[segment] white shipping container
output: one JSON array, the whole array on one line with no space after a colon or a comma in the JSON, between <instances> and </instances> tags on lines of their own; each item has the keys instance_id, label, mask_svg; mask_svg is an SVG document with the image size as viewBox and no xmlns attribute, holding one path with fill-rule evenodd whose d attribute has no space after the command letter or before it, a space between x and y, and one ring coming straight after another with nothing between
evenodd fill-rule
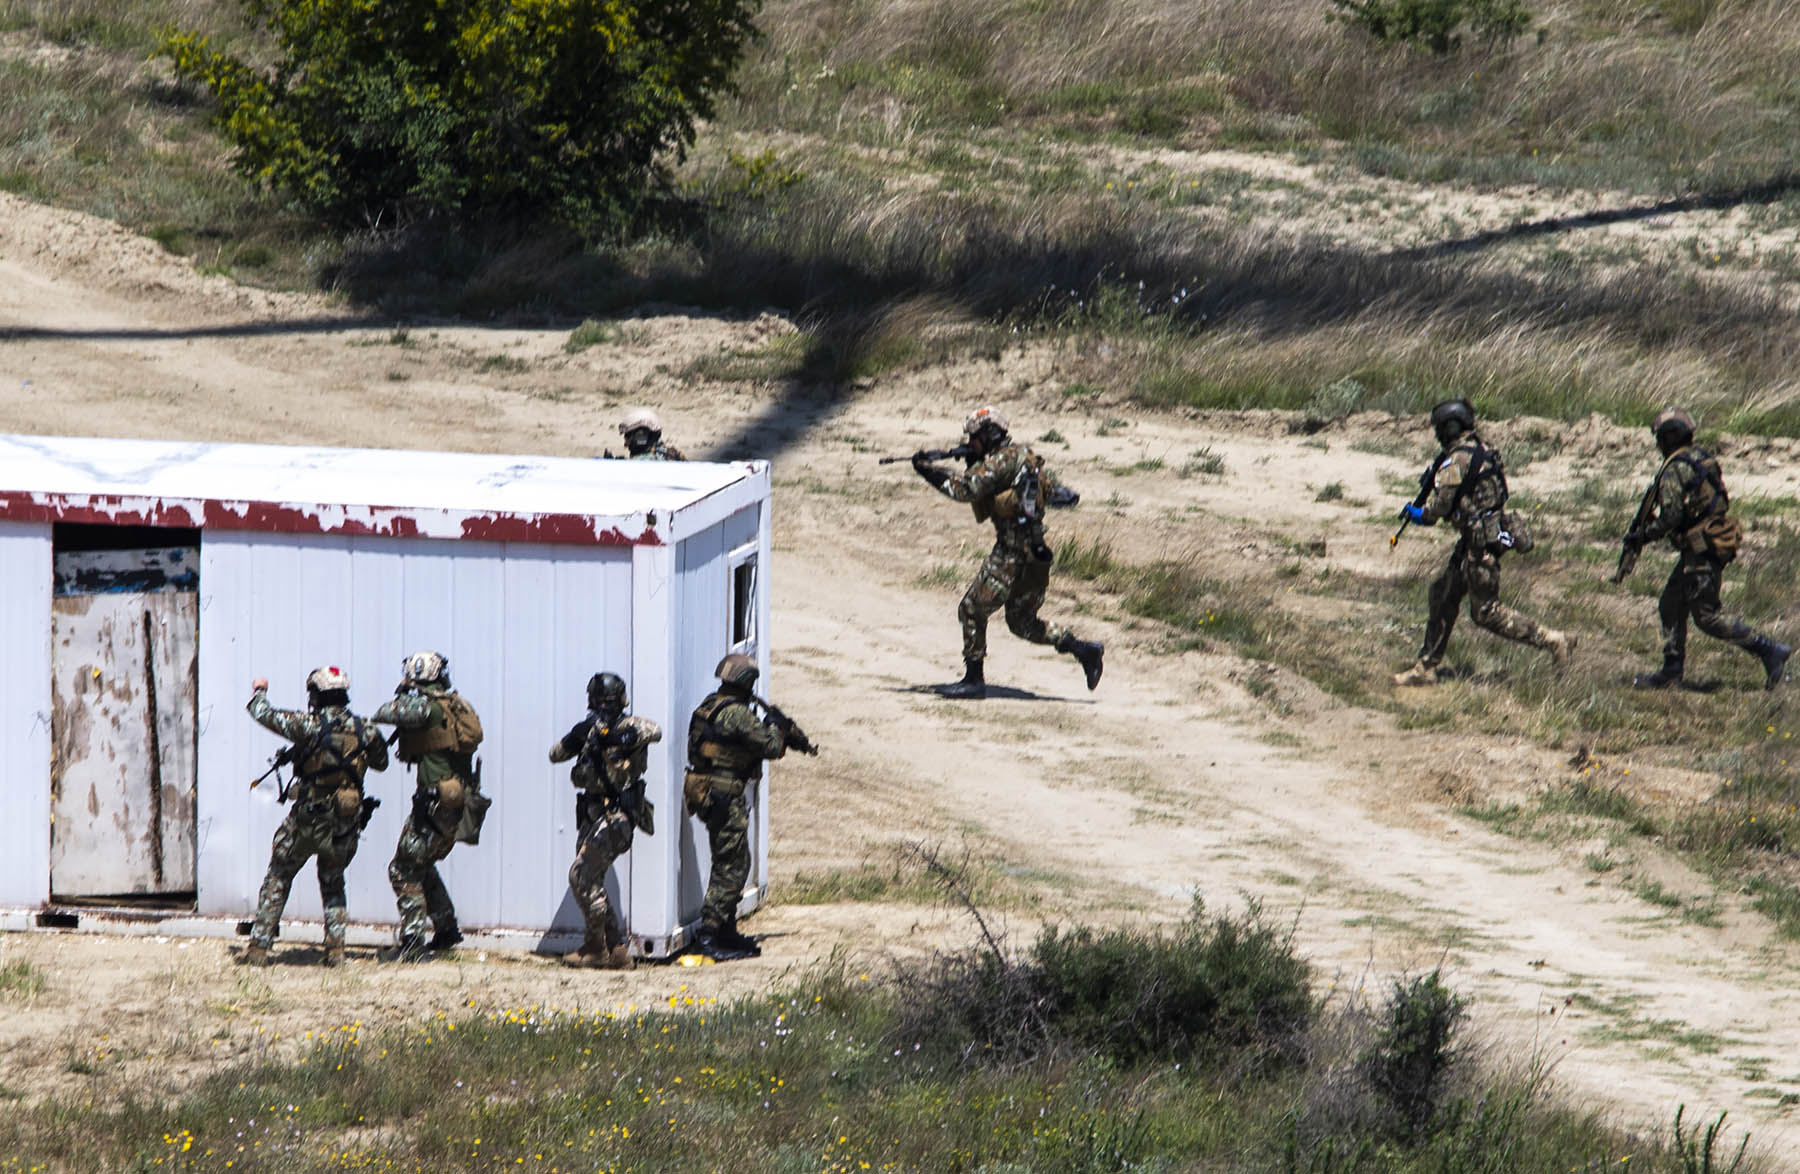
<instances>
[{"instance_id":1,"label":"white shipping container","mask_svg":"<svg viewBox=\"0 0 1800 1174\"><path fill-rule=\"evenodd\" d=\"M579 937L581 922L566 885L575 845L574 788L546 751L586 711L585 682L598 671L626 678L634 712L661 723L665 739L649 751L648 795L656 804L656 835L639 835L608 881L629 930L649 955L674 951L697 916L710 864L704 828L681 811L687 715L714 684L712 669L727 651L747 651L768 671L770 477L767 462L712 464L9 436L0 439L0 722L0 787L9 817L0 825L0 925L222 934L246 929L282 811L272 781L248 787L283 742L244 713L251 679L267 676L274 705L304 709L306 673L328 663L350 673L352 708L367 716L390 694L405 654L428 647L448 657L452 682L483 718L483 789L494 801L479 846L459 845L440 867L466 935L495 944L558 948ZM368 794L383 799L347 872L352 943L386 940L397 917L386 867L411 802L412 778L400 763L367 778ZM286 942L317 942L322 909L311 865L296 878L282 926ZM741 908L748 913L767 893L768 787L752 792L753 868Z\"/></svg>"}]
</instances>

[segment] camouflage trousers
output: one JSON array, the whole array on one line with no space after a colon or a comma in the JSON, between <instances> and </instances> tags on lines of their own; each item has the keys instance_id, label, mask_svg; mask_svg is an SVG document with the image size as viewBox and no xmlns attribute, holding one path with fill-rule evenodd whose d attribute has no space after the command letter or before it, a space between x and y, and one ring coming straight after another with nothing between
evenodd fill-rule
<instances>
[{"instance_id":1,"label":"camouflage trousers","mask_svg":"<svg viewBox=\"0 0 1800 1174\"><path fill-rule=\"evenodd\" d=\"M708 832L711 857L710 877L702 908L702 924L709 929L730 925L735 918L750 870L749 827L747 800L742 791L734 797L716 790L700 814Z\"/></svg>"},{"instance_id":2,"label":"camouflage trousers","mask_svg":"<svg viewBox=\"0 0 1800 1174\"><path fill-rule=\"evenodd\" d=\"M996 543L959 604L958 613L963 635L963 656L966 662L985 660L988 616L1004 607L1007 626L1017 636L1032 643L1054 645L1068 633L1062 626L1047 623L1038 616L1047 590L1051 564L1036 559L1028 552Z\"/></svg>"},{"instance_id":3,"label":"camouflage trousers","mask_svg":"<svg viewBox=\"0 0 1800 1174\"><path fill-rule=\"evenodd\" d=\"M1756 640L1756 633L1738 617L1723 613L1720 597L1723 564L1709 554L1696 555L1684 554L1672 572L1659 599L1659 617L1665 666L1678 667L1684 663L1689 619L1703 632L1715 638L1747 649Z\"/></svg>"},{"instance_id":4,"label":"camouflage trousers","mask_svg":"<svg viewBox=\"0 0 1800 1174\"><path fill-rule=\"evenodd\" d=\"M430 823L424 824L410 816L405 823L387 873L396 896L402 938L423 937L428 916L433 929L440 932L455 929L457 924L455 909L436 866L448 855L455 842L453 835Z\"/></svg>"},{"instance_id":5,"label":"camouflage trousers","mask_svg":"<svg viewBox=\"0 0 1800 1174\"><path fill-rule=\"evenodd\" d=\"M1470 618L1479 626L1504 638L1542 648L1547 646L1547 632L1541 625L1499 602L1499 558L1482 548L1471 550L1466 543L1459 543L1443 572L1433 582L1428 591L1429 611L1425 638L1419 654L1419 663L1432 668L1442 661L1464 596L1468 598Z\"/></svg>"},{"instance_id":6,"label":"camouflage trousers","mask_svg":"<svg viewBox=\"0 0 1800 1174\"><path fill-rule=\"evenodd\" d=\"M631 848L634 828L629 818L616 808L581 826L576 858L569 871L570 888L584 918L587 948L598 950L622 943L624 939L620 923L606 890L606 874L611 865Z\"/></svg>"},{"instance_id":7,"label":"camouflage trousers","mask_svg":"<svg viewBox=\"0 0 1800 1174\"><path fill-rule=\"evenodd\" d=\"M358 829L354 823L339 829L328 812L305 812L297 802L274 834L268 871L262 884L250 938L251 944L268 949L278 935L281 916L289 896L293 880L308 859L316 856L316 869L324 910L324 941L328 946L344 942L346 919L345 872L358 847Z\"/></svg>"}]
</instances>

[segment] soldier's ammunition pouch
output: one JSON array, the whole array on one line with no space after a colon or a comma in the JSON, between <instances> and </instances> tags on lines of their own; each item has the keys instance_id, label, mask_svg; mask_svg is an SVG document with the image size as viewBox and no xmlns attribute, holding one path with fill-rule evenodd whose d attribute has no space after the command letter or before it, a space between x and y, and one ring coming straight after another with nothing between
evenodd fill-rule
<instances>
[{"instance_id":1,"label":"soldier's ammunition pouch","mask_svg":"<svg viewBox=\"0 0 1800 1174\"><path fill-rule=\"evenodd\" d=\"M684 806L689 815L697 815L709 800L715 780L713 776L690 770L685 774L683 788Z\"/></svg>"},{"instance_id":2,"label":"soldier's ammunition pouch","mask_svg":"<svg viewBox=\"0 0 1800 1174\"><path fill-rule=\"evenodd\" d=\"M979 524L987 522L993 514L990 500L977 499L970 503L975 521Z\"/></svg>"},{"instance_id":3,"label":"soldier's ammunition pouch","mask_svg":"<svg viewBox=\"0 0 1800 1174\"><path fill-rule=\"evenodd\" d=\"M1017 519L1021 511L1021 496L1017 488L1010 487L993 495L991 516L1007 520Z\"/></svg>"},{"instance_id":4,"label":"soldier's ammunition pouch","mask_svg":"<svg viewBox=\"0 0 1800 1174\"><path fill-rule=\"evenodd\" d=\"M440 780L437 784L436 805L440 811L452 816L461 811L465 804L466 788L463 780L454 776L450 776Z\"/></svg>"},{"instance_id":5,"label":"soldier's ammunition pouch","mask_svg":"<svg viewBox=\"0 0 1800 1174\"><path fill-rule=\"evenodd\" d=\"M430 753L456 750L456 738L447 725L433 725L427 727L399 730L396 742L396 752L403 762L416 763Z\"/></svg>"},{"instance_id":6,"label":"soldier's ammunition pouch","mask_svg":"<svg viewBox=\"0 0 1800 1174\"><path fill-rule=\"evenodd\" d=\"M493 801L475 785L467 789L460 816L453 830L454 838L459 842L478 845L480 832Z\"/></svg>"},{"instance_id":7,"label":"soldier's ammunition pouch","mask_svg":"<svg viewBox=\"0 0 1800 1174\"><path fill-rule=\"evenodd\" d=\"M340 786L333 794L334 814L338 821L347 822L360 817L363 805L363 794L359 788L351 786Z\"/></svg>"},{"instance_id":8,"label":"soldier's ammunition pouch","mask_svg":"<svg viewBox=\"0 0 1800 1174\"><path fill-rule=\"evenodd\" d=\"M1721 514L1709 518L1683 532L1679 539L1682 550L1695 554L1711 554L1722 563L1729 563L1735 559L1741 547L1742 527L1738 521L1728 515Z\"/></svg>"}]
</instances>

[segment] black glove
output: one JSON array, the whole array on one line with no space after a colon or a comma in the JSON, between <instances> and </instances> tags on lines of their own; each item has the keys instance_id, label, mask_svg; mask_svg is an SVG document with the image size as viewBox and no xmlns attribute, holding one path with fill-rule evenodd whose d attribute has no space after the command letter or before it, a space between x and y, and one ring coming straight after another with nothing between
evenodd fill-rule
<instances>
[{"instance_id":1,"label":"black glove","mask_svg":"<svg viewBox=\"0 0 1800 1174\"><path fill-rule=\"evenodd\" d=\"M935 489L941 490L950 477L950 473L946 470L940 469L925 459L922 454L916 454L913 458L912 464L916 472Z\"/></svg>"},{"instance_id":2,"label":"black glove","mask_svg":"<svg viewBox=\"0 0 1800 1174\"><path fill-rule=\"evenodd\" d=\"M1630 531L1624 537L1622 541L1625 548L1634 552L1640 551L1647 543L1647 537L1638 531Z\"/></svg>"},{"instance_id":3,"label":"black glove","mask_svg":"<svg viewBox=\"0 0 1800 1174\"><path fill-rule=\"evenodd\" d=\"M432 809L435 799L429 792L415 791L412 801L412 809L411 816L416 828L424 832L433 828Z\"/></svg>"},{"instance_id":4,"label":"black glove","mask_svg":"<svg viewBox=\"0 0 1800 1174\"><path fill-rule=\"evenodd\" d=\"M1050 508L1070 508L1079 504L1080 496L1078 492L1066 487L1059 487L1050 491L1047 497L1047 503Z\"/></svg>"}]
</instances>

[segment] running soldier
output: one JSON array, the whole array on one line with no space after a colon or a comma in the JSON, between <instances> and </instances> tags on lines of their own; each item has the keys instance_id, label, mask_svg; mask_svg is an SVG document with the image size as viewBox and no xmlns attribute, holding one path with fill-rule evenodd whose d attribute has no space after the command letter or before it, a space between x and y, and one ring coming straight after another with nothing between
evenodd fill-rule
<instances>
[{"instance_id":1,"label":"running soldier","mask_svg":"<svg viewBox=\"0 0 1800 1174\"><path fill-rule=\"evenodd\" d=\"M746 786L761 777L763 761L782 758L790 746L810 745L791 723L757 714L753 686L760 670L749 656L734 653L724 657L714 671L722 684L693 711L688 732L688 763L683 793L688 813L699 817L707 828L711 855L711 871L695 947L718 962L761 955L760 946L737 929L739 905L751 867Z\"/></svg>"},{"instance_id":2,"label":"running soldier","mask_svg":"<svg viewBox=\"0 0 1800 1174\"><path fill-rule=\"evenodd\" d=\"M483 738L479 718L472 706L451 689L446 659L436 652L421 651L404 659L402 681L393 697L374 713L370 720L397 726L397 757L417 771L411 812L404 824L389 871L400 919L397 947L390 960L407 962L426 961L432 952L451 949L462 940L453 904L436 867L460 838L472 843L489 802L479 791L479 772L471 757ZM427 917L435 930L429 941L423 936Z\"/></svg>"},{"instance_id":3,"label":"running soldier","mask_svg":"<svg viewBox=\"0 0 1800 1174\"><path fill-rule=\"evenodd\" d=\"M1460 537L1445 568L1428 589L1429 611L1424 640L1415 665L1393 677L1395 685L1409 686L1434 684L1462 601L1467 595L1472 622L1499 636L1549 651L1559 672L1576 646L1576 637L1544 627L1499 602L1499 559L1508 549L1530 549L1522 527L1505 510L1508 491L1501 455L1478 436L1474 409L1465 398L1441 402L1433 408L1429 420L1442 449L1422 479L1420 497L1401 509L1402 531L1408 524L1433 525L1442 518L1453 521Z\"/></svg>"},{"instance_id":4,"label":"running soldier","mask_svg":"<svg viewBox=\"0 0 1800 1174\"><path fill-rule=\"evenodd\" d=\"M293 782L281 792L283 800L291 798L294 804L275 834L244 963L266 965L295 876L307 860L314 857L324 911L324 965L335 967L344 962L346 918L345 871L356 853L359 835L379 801L364 798L363 779L367 769L384 770L388 764L387 746L380 734L349 710L348 676L335 666L316 668L306 679L308 712L277 709L267 701L267 679L254 680L247 711L255 721L293 744L277 758L295 762Z\"/></svg>"},{"instance_id":5,"label":"running soldier","mask_svg":"<svg viewBox=\"0 0 1800 1174\"><path fill-rule=\"evenodd\" d=\"M1683 679L1689 618L1703 633L1737 646L1759 660L1765 672L1765 689L1773 690L1782 682L1792 648L1755 632L1738 617L1723 614L1720 595L1723 568L1738 554L1742 527L1728 515L1729 500L1716 456L1694 445L1695 420L1686 410L1669 408L1658 415L1651 428L1663 460L1623 541L1624 550L1615 582L1629 574L1641 549L1665 536L1680 556L1658 600L1664 659L1659 670L1634 677L1635 688L1660 689L1679 684Z\"/></svg>"},{"instance_id":6,"label":"running soldier","mask_svg":"<svg viewBox=\"0 0 1800 1174\"><path fill-rule=\"evenodd\" d=\"M628 460L686 461L685 455L680 450L662 440L663 426L658 413L646 408L638 408L628 413L617 427L626 443Z\"/></svg>"},{"instance_id":7,"label":"running soldier","mask_svg":"<svg viewBox=\"0 0 1800 1174\"><path fill-rule=\"evenodd\" d=\"M653 807L643 792L648 746L662 739L662 728L650 719L627 715L626 683L617 674L597 673L587 683L589 714L550 747L549 758L553 764L575 759L570 781L581 790L577 797L578 851L569 873L570 888L583 914L586 929L584 945L561 958L566 966L630 970L634 964L627 939L605 888L606 873L614 861L630 850L634 829L654 834Z\"/></svg>"},{"instance_id":8,"label":"running soldier","mask_svg":"<svg viewBox=\"0 0 1800 1174\"><path fill-rule=\"evenodd\" d=\"M1009 437L1007 419L997 408L983 407L971 414L964 423L966 442L960 451L968 466L960 475L935 467L933 453L921 452L912 457L913 467L923 479L952 500L971 504L977 522L993 522L996 542L960 603L958 613L963 635L963 680L939 689L943 696L976 700L986 696L984 669L988 616L1003 607L1008 628L1018 637L1072 655L1082 667L1089 691L1097 687L1103 672L1103 644L1080 640L1064 626L1047 623L1038 616L1047 590L1053 553L1047 543L1044 522L1046 508L1073 506L1080 499L1074 491L1063 487L1038 454Z\"/></svg>"}]
</instances>

